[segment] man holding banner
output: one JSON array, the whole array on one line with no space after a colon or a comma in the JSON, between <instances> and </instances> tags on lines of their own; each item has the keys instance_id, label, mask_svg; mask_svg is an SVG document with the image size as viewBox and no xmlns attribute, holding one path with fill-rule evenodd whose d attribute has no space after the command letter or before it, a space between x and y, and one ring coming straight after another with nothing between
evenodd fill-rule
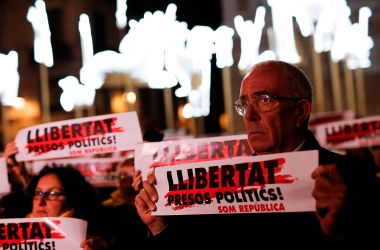
<instances>
[{"instance_id":1,"label":"man holding banner","mask_svg":"<svg viewBox=\"0 0 380 250\"><path fill-rule=\"evenodd\" d=\"M226 207L231 209L227 215L211 214L200 216L157 216L155 212L160 210L160 200L168 197L158 192L161 173L160 168L156 168L156 173L150 173L143 184L143 188L137 196L135 202L139 215L150 231L153 241L168 247L171 242L176 247L193 242L198 245L223 246L232 239L235 245L273 248L289 245L294 249L322 249L343 247L357 243L366 244L375 239L369 230L364 230L363 226L371 217L371 222L377 221L373 213L366 213L369 209L376 211L372 205L365 205L360 202L370 197L369 186L360 184L367 183L360 171L353 172L355 162L321 147L308 128L308 124L312 103L312 90L310 82L304 73L293 65L279 61L266 61L255 65L242 81L239 99L235 103L236 110L244 119L249 143L256 156L252 157L252 160L288 152L299 151L318 150L319 166L309 166L311 161L299 158L306 169L311 167L309 174L315 181L308 196L314 195L316 211L308 210L287 210L287 203L281 201L277 213L268 204L262 205L266 212L235 213L234 206ZM230 185L245 182L240 178L244 164L224 165L228 170L215 169L216 162L203 177L213 184L226 183ZM268 187L281 177L277 173L282 171L280 165L285 162L276 161L277 165L273 167L265 166L252 174L252 168L261 165L253 161L248 179L262 180L259 184L263 187ZM166 172L170 185L169 190L186 189L199 183L196 177L202 177L195 174L193 179L193 170L188 170L189 179L183 182L181 170L177 170L178 180L173 180L171 171ZM292 203L303 202L303 198L298 198L296 194L291 197ZM205 209L215 198L205 196ZM284 198L278 191L274 196L269 195L270 199ZM252 190L260 194L263 188L257 188ZM240 174L231 178L231 172ZM285 155L297 154L302 152L286 153ZM353 182L355 175L361 179ZM359 185L362 192L355 190ZM247 199L251 197L246 195L241 200ZM291 181L298 180L294 177ZM224 175L219 174L224 171Z\"/></svg>"}]
</instances>

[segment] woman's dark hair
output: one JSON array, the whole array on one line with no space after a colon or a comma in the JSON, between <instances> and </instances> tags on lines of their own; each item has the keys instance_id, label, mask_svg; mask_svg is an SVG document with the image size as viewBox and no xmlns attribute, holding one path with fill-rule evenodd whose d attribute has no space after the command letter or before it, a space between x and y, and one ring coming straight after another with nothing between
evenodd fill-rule
<instances>
[{"instance_id":1,"label":"woman's dark hair","mask_svg":"<svg viewBox=\"0 0 380 250\"><path fill-rule=\"evenodd\" d=\"M38 183L40 179L44 176L51 174L56 175L61 182L63 187L66 199L67 206L74 209L74 213L73 217L83 219L88 221L88 220L92 219L93 213L100 205L96 192L94 188L85 178L80 171L74 168L70 165L66 165L62 166L53 165L51 166L45 166L37 175L33 177L27 189L27 193L31 198L33 196Z\"/></svg>"}]
</instances>

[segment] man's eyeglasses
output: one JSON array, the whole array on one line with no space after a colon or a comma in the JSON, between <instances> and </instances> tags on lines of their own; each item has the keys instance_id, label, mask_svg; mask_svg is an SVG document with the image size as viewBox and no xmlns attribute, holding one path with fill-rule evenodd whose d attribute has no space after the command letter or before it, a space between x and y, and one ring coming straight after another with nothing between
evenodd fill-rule
<instances>
[{"instance_id":1,"label":"man's eyeglasses","mask_svg":"<svg viewBox=\"0 0 380 250\"><path fill-rule=\"evenodd\" d=\"M257 112L267 112L272 110L276 107L278 103L277 100L282 99L284 99L296 101L300 100L303 98L293 97L281 96L266 94L257 94L259 95L254 95L251 99L246 96L240 97L234 104L236 110L239 115L243 116L246 114L247 110L250 105L254 105L253 106Z\"/></svg>"},{"instance_id":2,"label":"man's eyeglasses","mask_svg":"<svg viewBox=\"0 0 380 250\"><path fill-rule=\"evenodd\" d=\"M45 200L53 201L57 200L60 196L64 196L65 194L63 192L53 191L48 191L44 192L40 191L35 191L34 194L33 198L34 200L38 200L42 197Z\"/></svg>"}]
</instances>

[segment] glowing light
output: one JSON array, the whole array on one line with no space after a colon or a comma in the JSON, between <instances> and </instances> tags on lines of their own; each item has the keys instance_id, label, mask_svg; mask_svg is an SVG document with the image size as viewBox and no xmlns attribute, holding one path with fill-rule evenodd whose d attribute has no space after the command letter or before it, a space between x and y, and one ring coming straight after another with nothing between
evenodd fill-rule
<instances>
[{"instance_id":1,"label":"glowing light","mask_svg":"<svg viewBox=\"0 0 380 250\"><path fill-rule=\"evenodd\" d=\"M80 70L80 81L85 85L94 89L100 89L104 83L105 77L107 73L116 72L129 74L130 72L132 77L134 77L133 70L139 70L134 65L132 60L124 55L114 51L106 50L107 51L102 51L95 54L87 60ZM135 59L138 61L138 57L132 57Z\"/></svg>"},{"instance_id":2,"label":"glowing light","mask_svg":"<svg viewBox=\"0 0 380 250\"><path fill-rule=\"evenodd\" d=\"M326 5L323 6L318 20L316 26L313 37L314 39L314 50L318 53L325 52L330 50L332 46L334 38L333 34L334 34L335 21L334 16L334 11L339 12L335 8L336 5L332 4Z\"/></svg>"},{"instance_id":3,"label":"glowing light","mask_svg":"<svg viewBox=\"0 0 380 250\"><path fill-rule=\"evenodd\" d=\"M135 104L136 100L136 98L137 98L135 93L132 91L130 92L129 92L125 94L125 98L124 99L130 104Z\"/></svg>"},{"instance_id":4,"label":"glowing light","mask_svg":"<svg viewBox=\"0 0 380 250\"><path fill-rule=\"evenodd\" d=\"M88 15L86 14L81 14L79 20L78 27L80 35L81 40L82 58L83 64L91 57L93 56L93 44L92 39L91 28Z\"/></svg>"},{"instance_id":5,"label":"glowing light","mask_svg":"<svg viewBox=\"0 0 380 250\"><path fill-rule=\"evenodd\" d=\"M211 63L212 55L215 49L214 47L213 38L214 32L210 27L204 26L194 26L190 32L187 41L187 46L186 48L191 56L192 62L192 73L195 75L199 75L199 82L194 82L197 78L192 77L192 85L197 87L193 87L188 95L189 102L192 106L193 110L193 117L207 116L210 111L210 97L211 75ZM182 88L187 86L181 86Z\"/></svg>"},{"instance_id":6,"label":"glowing light","mask_svg":"<svg viewBox=\"0 0 380 250\"><path fill-rule=\"evenodd\" d=\"M369 18L372 14L370 9L367 7L362 7L359 11L359 22L352 24L351 19L350 21L351 10L345 0L340 0L328 1L326 0L320 4L320 12L316 19L317 22L314 34L314 48L317 53L331 51L331 61L338 62L342 60L346 60L349 69L365 68L370 66L371 62L369 58L370 54L370 50L374 44L372 38L368 36L368 26Z\"/></svg>"},{"instance_id":7,"label":"glowing light","mask_svg":"<svg viewBox=\"0 0 380 250\"><path fill-rule=\"evenodd\" d=\"M66 112L70 112L76 107L90 106L93 104L96 92L94 86L90 84L81 84L76 77L72 76L68 76L58 81L58 85L62 88L63 92L61 93L60 102L61 106ZM78 27L81 39L82 59L83 64L93 57L93 45L92 40L91 29L88 14L81 14L79 20Z\"/></svg>"},{"instance_id":8,"label":"glowing light","mask_svg":"<svg viewBox=\"0 0 380 250\"><path fill-rule=\"evenodd\" d=\"M271 6L273 27L275 38L275 48L278 59L292 63L300 63L300 57L297 51L295 42L292 17L292 7L295 7L287 1L279 0L268 0L268 4Z\"/></svg>"},{"instance_id":9,"label":"glowing light","mask_svg":"<svg viewBox=\"0 0 380 250\"><path fill-rule=\"evenodd\" d=\"M16 99L13 105L14 108L18 110L20 110L24 108L26 104L26 103L25 99L20 97L16 97Z\"/></svg>"},{"instance_id":10,"label":"glowing light","mask_svg":"<svg viewBox=\"0 0 380 250\"><path fill-rule=\"evenodd\" d=\"M241 41L241 50L240 59L238 65L238 67L241 71L246 72L256 63L259 56L259 47L261 39L262 34L262 30L264 26L265 22L264 20L265 16L265 9L262 5L256 9L255 22L253 22L250 20L244 21L243 17L239 15L234 18L234 24Z\"/></svg>"},{"instance_id":11,"label":"glowing light","mask_svg":"<svg viewBox=\"0 0 380 250\"><path fill-rule=\"evenodd\" d=\"M119 113L128 111L127 108L127 107L125 104L124 95L119 93L120 92L116 93L114 91L111 95L111 112L114 113Z\"/></svg>"},{"instance_id":12,"label":"glowing light","mask_svg":"<svg viewBox=\"0 0 380 250\"><path fill-rule=\"evenodd\" d=\"M177 21L176 16L177 6L170 3L165 11L146 12L140 20L129 20L130 29L118 45L120 53L113 51L104 51L94 54L88 52L84 53L84 64L80 71L80 80L92 93L97 89L101 88L108 73L123 73L134 79L147 84L148 87L161 89L174 87L179 83L179 87L175 92L176 97L188 97L188 102L184 108L184 112L192 117L207 116L210 110L211 59L214 53L216 57L216 63L219 68L228 67L234 64L232 55L234 30L226 26L221 26L215 31L206 26L196 26L189 30L186 23ZM345 0L267 0L272 11L273 25L273 45L270 50L259 52L263 28L265 24L265 9L262 5L256 9L254 22L250 20L245 20L240 16L234 17L234 25L241 41L241 53L238 68L245 73L252 65L265 60L278 59L293 63L300 63L300 58L296 48L293 25L294 16L303 36L313 35L315 50L319 52L331 50L332 61L347 60L348 68L369 67L369 51L373 46L373 41L368 35L368 20L372 13L367 6L359 11L359 23L353 25L349 19L350 11ZM118 1L117 22L121 25L126 23L125 13L127 8L126 1ZM83 30L90 30L87 16L83 16ZM86 37L81 35L82 43L86 40L90 41L91 35L89 31Z\"/></svg>"},{"instance_id":13,"label":"glowing light","mask_svg":"<svg viewBox=\"0 0 380 250\"><path fill-rule=\"evenodd\" d=\"M53 55L50 37L51 35L46 11L45 2L41 0L35 0L35 7L32 6L28 8L27 19L31 23L34 31L35 38L34 39L34 58L36 62L43 64L49 67L53 66L54 62L53 61Z\"/></svg>"},{"instance_id":14,"label":"glowing light","mask_svg":"<svg viewBox=\"0 0 380 250\"><path fill-rule=\"evenodd\" d=\"M334 30L334 38L331 49L331 57L332 61L337 62L345 58L347 51L347 44L349 43L351 27L352 24L350 20L351 11L347 5L346 1L339 1L336 7L339 12L335 14L336 22L336 26Z\"/></svg>"},{"instance_id":15,"label":"glowing light","mask_svg":"<svg viewBox=\"0 0 380 250\"><path fill-rule=\"evenodd\" d=\"M216 60L216 64L218 68L230 67L234 63L232 55L233 45L233 40L232 38L234 34L234 30L233 29L226 26L222 25L214 32L215 48Z\"/></svg>"},{"instance_id":16,"label":"glowing light","mask_svg":"<svg viewBox=\"0 0 380 250\"><path fill-rule=\"evenodd\" d=\"M193 117L193 107L188 103L186 104L185 104L182 110L182 114L183 118L188 119L192 117Z\"/></svg>"},{"instance_id":17,"label":"glowing light","mask_svg":"<svg viewBox=\"0 0 380 250\"><path fill-rule=\"evenodd\" d=\"M198 101L192 103L193 98L189 98L189 102L193 107L195 116L204 116L209 114L210 96L211 58L215 50L214 38L216 33L208 26L196 26L189 32L186 23L176 21L176 14L177 7L173 4L169 4L165 13L158 11L152 13L146 12L140 21L133 20L129 21L130 30L122 40L119 46L120 53L112 51L104 51L97 53L87 60L80 71L80 80L85 85L97 89L103 86L106 74L111 72L126 73L131 77L148 84L149 88L171 88L178 83L182 86L176 90L175 95L182 97L188 96L192 92L197 91ZM231 30L226 27L219 30L217 34L219 47L228 47L220 42L220 34L224 37L231 36ZM227 57L219 52L218 56L220 65L232 64L232 49L229 48L231 56Z\"/></svg>"},{"instance_id":18,"label":"glowing light","mask_svg":"<svg viewBox=\"0 0 380 250\"><path fill-rule=\"evenodd\" d=\"M16 98L20 100L18 100L18 104L11 109L9 111L8 115L10 120L26 120L29 122L40 117L40 104L36 101L31 100L27 100L23 98ZM18 107L19 104L23 104L19 106Z\"/></svg>"},{"instance_id":19,"label":"glowing light","mask_svg":"<svg viewBox=\"0 0 380 250\"><path fill-rule=\"evenodd\" d=\"M184 127L187 119L188 118L184 118L183 115L183 111L184 105L182 104L180 104L177 110L178 119L181 125L182 124Z\"/></svg>"},{"instance_id":20,"label":"glowing light","mask_svg":"<svg viewBox=\"0 0 380 250\"><path fill-rule=\"evenodd\" d=\"M18 61L18 55L16 51L9 51L8 55L0 54L0 90L1 104L4 106L13 106L19 104L19 99L17 98L19 85Z\"/></svg>"},{"instance_id":21,"label":"glowing light","mask_svg":"<svg viewBox=\"0 0 380 250\"><path fill-rule=\"evenodd\" d=\"M68 76L63 79L59 80L58 84L63 90L61 95L60 100L61 105L66 112L72 111L75 107L86 106L90 106L93 104L95 95L95 89L79 83L78 79L73 76Z\"/></svg>"},{"instance_id":22,"label":"glowing light","mask_svg":"<svg viewBox=\"0 0 380 250\"><path fill-rule=\"evenodd\" d=\"M366 68L371 66L371 62L369 58L370 56L370 50L374 45L373 39L368 36L368 28L369 18L372 14L371 10L367 7L362 7L359 11L359 23L353 24L352 27L350 43L352 45L347 49L348 53L346 60L347 62L348 69Z\"/></svg>"},{"instance_id":23,"label":"glowing light","mask_svg":"<svg viewBox=\"0 0 380 250\"><path fill-rule=\"evenodd\" d=\"M307 37L311 35L315 32L315 26L314 24L318 19L321 14L322 9L324 5L331 4L332 0L293 0L291 1L287 0L287 4L291 5L290 10L292 14L295 18L298 25L300 29L302 36Z\"/></svg>"},{"instance_id":24,"label":"glowing light","mask_svg":"<svg viewBox=\"0 0 380 250\"><path fill-rule=\"evenodd\" d=\"M119 29L122 29L126 27L127 21L126 10L127 12L127 0L117 0L116 12L115 13L116 20L116 24Z\"/></svg>"},{"instance_id":25,"label":"glowing light","mask_svg":"<svg viewBox=\"0 0 380 250\"><path fill-rule=\"evenodd\" d=\"M229 121L228 117L226 113L222 113L219 117L219 123L222 130L223 131L227 131L228 127L228 121Z\"/></svg>"}]
</instances>

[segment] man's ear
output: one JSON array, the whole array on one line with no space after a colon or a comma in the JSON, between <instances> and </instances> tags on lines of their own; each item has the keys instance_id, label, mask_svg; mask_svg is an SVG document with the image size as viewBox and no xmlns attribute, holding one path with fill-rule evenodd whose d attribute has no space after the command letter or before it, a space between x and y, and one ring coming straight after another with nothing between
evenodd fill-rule
<instances>
[{"instance_id":1,"label":"man's ear","mask_svg":"<svg viewBox=\"0 0 380 250\"><path fill-rule=\"evenodd\" d=\"M298 101L297 106L297 112L298 116L296 124L297 124L297 127L301 127L303 126L305 122L307 122L309 115L310 117L311 109L311 103L305 99L301 99L303 100Z\"/></svg>"}]
</instances>

